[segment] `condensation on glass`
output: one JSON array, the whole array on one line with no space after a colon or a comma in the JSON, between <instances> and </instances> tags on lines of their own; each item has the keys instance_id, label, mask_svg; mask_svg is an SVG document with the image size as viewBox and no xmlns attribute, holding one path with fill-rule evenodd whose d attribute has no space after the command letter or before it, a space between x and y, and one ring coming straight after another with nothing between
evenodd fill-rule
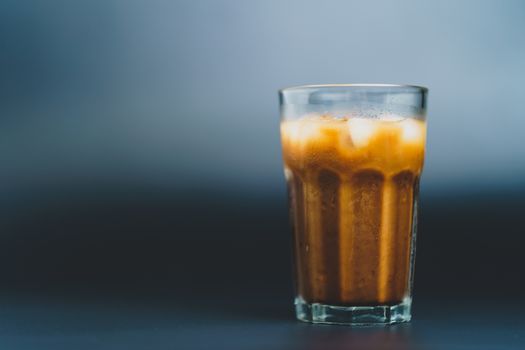
<instances>
[{"instance_id":1,"label":"condensation on glass","mask_svg":"<svg viewBox=\"0 0 525 350\"><path fill-rule=\"evenodd\" d=\"M426 88L406 85L347 84L341 85L317 85L288 88L280 91L281 121L281 137L286 181L288 185L290 212L293 233L296 315L299 320L317 323L356 324L386 324L409 321L411 317L412 290L415 252L418 188L424 160L426 133Z\"/></svg>"}]
</instances>

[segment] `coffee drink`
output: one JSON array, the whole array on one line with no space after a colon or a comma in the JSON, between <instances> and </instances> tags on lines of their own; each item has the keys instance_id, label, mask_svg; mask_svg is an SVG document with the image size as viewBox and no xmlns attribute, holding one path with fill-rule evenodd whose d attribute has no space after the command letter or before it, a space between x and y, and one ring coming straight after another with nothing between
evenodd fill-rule
<instances>
[{"instance_id":1,"label":"coffee drink","mask_svg":"<svg viewBox=\"0 0 525 350\"><path fill-rule=\"evenodd\" d=\"M347 306L390 305L399 304L409 295L413 238L415 208L420 174L422 170L425 150L426 124L422 119L402 117L390 114L386 114L373 117L317 115L282 121L281 132L285 173L288 184L293 232L297 295L305 302Z\"/></svg>"}]
</instances>

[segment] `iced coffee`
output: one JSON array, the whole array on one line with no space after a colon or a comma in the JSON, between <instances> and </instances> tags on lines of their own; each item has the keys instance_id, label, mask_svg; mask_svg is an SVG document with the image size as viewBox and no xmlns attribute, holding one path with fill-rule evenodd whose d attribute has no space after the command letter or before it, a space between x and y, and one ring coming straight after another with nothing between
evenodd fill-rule
<instances>
[{"instance_id":1,"label":"iced coffee","mask_svg":"<svg viewBox=\"0 0 525 350\"><path fill-rule=\"evenodd\" d=\"M281 121L281 132L285 173L288 184L293 235L297 294L300 301L310 305L318 303L324 305L353 306L398 305L409 295L415 209L415 200L425 152L426 125L423 119L416 116L402 116L388 113L371 116L349 115L333 115L329 114L304 115L303 117Z\"/></svg>"}]
</instances>

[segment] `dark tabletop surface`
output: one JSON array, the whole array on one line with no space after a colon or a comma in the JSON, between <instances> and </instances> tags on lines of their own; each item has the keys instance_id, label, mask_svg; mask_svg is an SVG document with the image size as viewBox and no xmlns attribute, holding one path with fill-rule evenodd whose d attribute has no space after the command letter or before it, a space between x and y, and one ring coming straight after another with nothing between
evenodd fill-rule
<instances>
[{"instance_id":1,"label":"dark tabletop surface","mask_svg":"<svg viewBox=\"0 0 525 350\"><path fill-rule=\"evenodd\" d=\"M31 194L30 201L20 195L3 202L1 222L0 267L0 349L149 349L156 348L179 349L525 349L523 248L525 241L523 193L471 194L460 197L422 196L418 238L413 319L412 323L387 327L356 328L303 324L293 318L289 234L284 196L233 196L218 194L199 201L189 195L133 191L73 192Z\"/></svg>"},{"instance_id":2,"label":"dark tabletop surface","mask_svg":"<svg viewBox=\"0 0 525 350\"><path fill-rule=\"evenodd\" d=\"M4 298L1 305L0 328L0 346L4 349L148 349L155 348L178 349L398 349L523 349L525 344L525 322L523 318L523 308L512 304L497 307L487 303L455 305L439 303L417 304L412 323L385 327L353 328L338 326L311 325L297 322L293 319L290 308L280 302L252 301L243 303L222 301L222 305L190 304L157 300L156 303L137 300L74 301L68 300L24 298Z\"/></svg>"}]
</instances>

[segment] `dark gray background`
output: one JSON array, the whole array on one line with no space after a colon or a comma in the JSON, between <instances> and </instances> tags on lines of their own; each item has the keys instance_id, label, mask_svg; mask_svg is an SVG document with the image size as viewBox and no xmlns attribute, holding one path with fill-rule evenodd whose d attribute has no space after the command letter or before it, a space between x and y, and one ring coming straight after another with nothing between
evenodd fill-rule
<instances>
[{"instance_id":1,"label":"dark gray background","mask_svg":"<svg viewBox=\"0 0 525 350\"><path fill-rule=\"evenodd\" d=\"M0 344L10 347L141 348L153 344L183 349L204 348L344 348L349 346L379 348L518 348L525 338L521 314L525 294L523 265L525 172L524 116L522 102L525 65L525 4L520 1L249 1L3 1L0 5L0 289ZM410 326L383 331L309 327L293 322L289 235L278 131L277 89L299 83L413 83L429 87L428 152L421 190L421 208L416 275L415 321Z\"/></svg>"}]
</instances>

